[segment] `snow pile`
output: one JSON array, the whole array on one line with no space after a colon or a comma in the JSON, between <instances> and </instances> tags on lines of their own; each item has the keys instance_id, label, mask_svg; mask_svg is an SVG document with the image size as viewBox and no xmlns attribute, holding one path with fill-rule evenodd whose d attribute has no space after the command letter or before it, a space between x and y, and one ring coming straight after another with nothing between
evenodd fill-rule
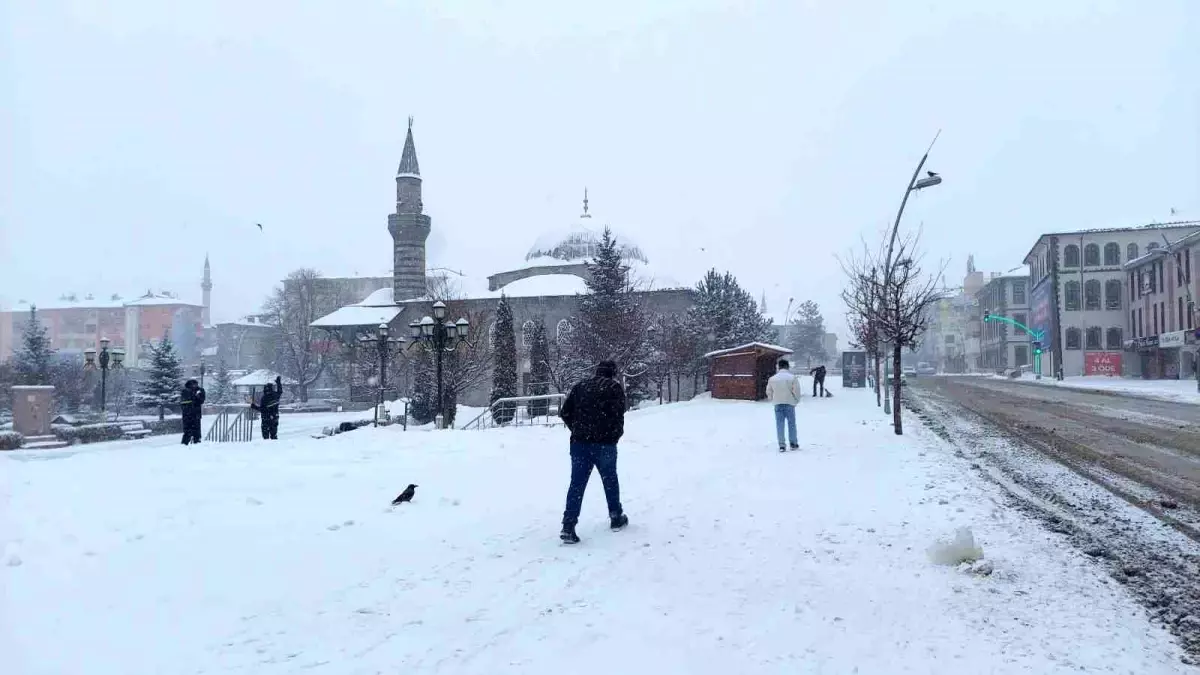
<instances>
[{"instance_id":1,"label":"snow pile","mask_svg":"<svg viewBox=\"0 0 1200 675\"><path fill-rule=\"evenodd\" d=\"M935 542L927 551L931 561L939 565L957 566L961 563L973 563L982 559L984 554L982 548L977 545L970 527L959 527L952 539Z\"/></svg>"},{"instance_id":2,"label":"snow pile","mask_svg":"<svg viewBox=\"0 0 1200 675\"><path fill-rule=\"evenodd\" d=\"M1177 402L1195 403L1200 404L1200 393L1197 389L1197 382L1193 379L1167 380L1146 380L1130 378L1099 376L1068 377L1062 381L1058 381L1051 377L1044 376L1041 380L1024 378L1024 382L1034 382L1039 385L1105 391Z\"/></svg>"},{"instance_id":3,"label":"snow pile","mask_svg":"<svg viewBox=\"0 0 1200 675\"><path fill-rule=\"evenodd\" d=\"M622 497L633 524L624 532L610 533L601 485L595 476L585 496L579 547L562 547L556 538L569 468L566 430L542 428L425 432L382 426L315 441L299 433L300 422L283 417L280 441L190 447L152 442L100 444L101 450L38 456L22 451L0 454L0 532L6 557L24 564L0 568L5 621L0 640L6 674L343 673L581 674L602 673L1039 673L1118 672L1151 675L1186 672L1178 650L1100 570L1016 512L1005 511L999 495L914 421L896 438L866 391L844 390L835 399L805 399L797 411L805 442L800 452L777 453L769 405L710 399L631 412L620 454ZM929 564L925 543L970 523L986 528L989 552L998 566L1022 571L969 584L953 569ZM420 485L411 504L392 510L389 503L409 482Z\"/></svg>"}]
</instances>

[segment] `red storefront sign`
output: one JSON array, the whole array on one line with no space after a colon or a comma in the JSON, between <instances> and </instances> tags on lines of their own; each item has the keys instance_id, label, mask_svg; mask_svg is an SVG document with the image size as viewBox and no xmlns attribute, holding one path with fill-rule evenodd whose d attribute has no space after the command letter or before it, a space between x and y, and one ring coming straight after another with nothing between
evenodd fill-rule
<instances>
[{"instance_id":1,"label":"red storefront sign","mask_svg":"<svg viewBox=\"0 0 1200 675\"><path fill-rule=\"evenodd\" d=\"M1121 376L1121 353L1117 352L1087 352L1085 355L1085 375L1100 375Z\"/></svg>"}]
</instances>

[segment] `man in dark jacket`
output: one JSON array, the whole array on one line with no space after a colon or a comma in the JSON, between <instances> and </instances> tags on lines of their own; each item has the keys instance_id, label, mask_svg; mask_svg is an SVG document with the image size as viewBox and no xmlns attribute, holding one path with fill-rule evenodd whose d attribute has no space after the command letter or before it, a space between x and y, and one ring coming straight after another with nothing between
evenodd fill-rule
<instances>
[{"instance_id":1,"label":"man in dark jacket","mask_svg":"<svg viewBox=\"0 0 1200 675\"><path fill-rule=\"evenodd\" d=\"M824 382L826 375L826 368L824 365L820 365L810 370L810 375L814 377L813 384L813 396L818 398L818 386L820 390L820 395L822 398L825 394Z\"/></svg>"},{"instance_id":2,"label":"man in dark jacket","mask_svg":"<svg viewBox=\"0 0 1200 675\"><path fill-rule=\"evenodd\" d=\"M263 439L277 439L279 419L279 405L282 394L282 387L281 376L277 376L274 386L269 383L265 386L263 394L258 404L251 402L251 408L261 412L261 431Z\"/></svg>"},{"instance_id":3,"label":"man in dark jacket","mask_svg":"<svg viewBox=\"0 0 1200 675\"><path fill-rule=\"evenodd\" d=\"M205 390L201 388L195 379L188 379L181 393L180 401L183 429L182 444L187 445L193 443L197 444L201 442L201 426L202 406L205 401Z\"/></svg>"},{"instance_id":4,"label":"man in dark jacket","mask_svg":"<svg viewBox=\"0 0 1200 675\"><path fill-rule=\"evenodd\" d=\"M611 360L598 364L594 377L575 385L561 407L560 416L571 432L570 447L571 475L560 537L564 543L573 544L580 542L575 530L582 506L582 501L593 467L599 472L607 501L611 530L623 529L629 523L621 505L617 466L617 444L622 435L626 401L624 388L615 380L616 366Z\"/></svg>"}]
</instances>

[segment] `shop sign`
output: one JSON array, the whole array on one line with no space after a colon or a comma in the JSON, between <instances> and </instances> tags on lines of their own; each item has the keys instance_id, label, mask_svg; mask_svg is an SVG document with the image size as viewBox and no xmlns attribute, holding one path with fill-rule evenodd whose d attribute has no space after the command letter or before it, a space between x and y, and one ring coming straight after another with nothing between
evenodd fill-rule
<instances>
[{"instance_id":1,"label":"shop sign","mask_svg":"<svg viewBox=\"0 0 1200 675\"><path fill-rule=\"evenodd\" d=\"M1176 332L1165 333L1159 336L1159 348L1177 348L1186 345L1186 331L1174 331Z\"/></svg>"},{"instance_id":2,"label":"shop sign","mask_svg":"<svg viewBox=\"0 0 1200 675\"><path fill-rule=\"evenodd\" d=\"M1121 359L1122 355L1118 352L1087 352L1085 355L1085 375L1096 375L1119 376L1121 373Z\"/></svg>"}]
</instances>

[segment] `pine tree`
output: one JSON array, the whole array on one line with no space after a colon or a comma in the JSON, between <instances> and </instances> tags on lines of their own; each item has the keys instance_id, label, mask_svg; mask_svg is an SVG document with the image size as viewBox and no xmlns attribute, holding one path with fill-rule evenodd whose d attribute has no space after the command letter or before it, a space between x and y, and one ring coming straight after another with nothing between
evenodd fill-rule
<instances>
[{"instance_id":1,"label":"pine tree","mask_svg":"<svg viewBox=\"0 0 1200 675\"><path fill-rule=\"evenodd\" d=\"M572 322L569 348L565 363L560 365L560 370L581 375L590 371L602 360L616 361L619 372L640 374L647 371L651 352L647 334L647 317L627 279L627 270L622 260L619 248L610 230L606 227L595 258L588 266L590 274L586 282L588 292L580 296L578 302L578 315ZM645 377L634 377L626 380L633 401L644 395Z\"/></svg>"},{"instance_id":2,"label":"pine tree","mask_svg":"<svg viewBox=\"0 0 1200 675\"><path fill-rule=\"evenodd\" d=\"M544 319L539 316L533 319L533 331L530 352L530 389L529 394L536 396L549 394L551 378L549 347ZM543 399L529 403L528 409L530 416L535 417L548 415L548 402Z\"/></svg>"},{"instance_id":3,"label":"pine tree","mask_svg":"<svg viewBox=\"0 0 1200 675\"><path fill-rule=\"evenodd\" d=\"M435 368L433 361L434 356L425 349L419 347L414 350L412 366L413 370L413 393L408 412L418 426L433 422L437 414Z\"/></svg>"},{"instance_id":4,"label":"pine tree","mask_svg":"<svg viewBox=\"0 0 1200 675\"><path fill-rule=\"evenodd\" d=\"M229 403L233 397L234 393L234 388L231 383L231 379L226 362L222 358L218 363L216 373L207 399L215 403Z\"/></svg>"},{"instance_id":5,"label":"pine tree","mask_svg":"<svg viewBox=\"0 0 1200 675\"><path fill-rule=\"evenodd\" d=\"M29 321L25 328L21 347L13 359L17 382L27 385L50 385L52 361L55 353L51 346L46 327L42 325L36 314L36 307L31 307Z\"/></svg>"},{"instance_id":6,"label":"pine tree","mask_svg":"<svg viewBox=\"0 0 1200 675\"><path fill-rule=\"evenodd\" d=\"M497 399L513 397L517 395L518 374L513 315L506 298L502 296L497 308L493 335L494 365L492 374L493 382L490 402L494 403ZM493 418L496 424L506 424L512 420L515 410L508 406L503 406L499 409L493 410Z\"/></svg>"},{"instance_id":7,"label":"pine tree","mask_svg":"<svg viewBox=\"0 0 1200 675\"><path fill-rule=\"evenodd\" d=\"M752 342L770 342L776 338L771 320L760 313L758 305L750 294L741 288L736 278L729 272L721 274L714 269L709 271L696 287L695 304L688 314L687 324L693 338L700 341L707 351L732 347Z\"/></svg>"},{"instance_id":8,"label":"pine tree","mask_svg":"<svg viewBox=\"0 0 1200 675\"><path fill-rule=\"evenodd\" d=\"M145 407L158 407L162 418L165 406L178 403L180 388L183 377L183 370L173 345L168 336L164 335L163 339L158 344L151 347L151 361L147 379L140 385L139 396L141 404Z\"/></svg>"},{"instance_id":9,"label":"pine tree","mask_svg":"<svg viewBox=\"0 0 1200 675\"><path fill-rule=\"evenodd\" d=\"M818 306L815 302L809 300L801 303L798 309L796 318L791 321L792 331L792 345L787 345L794 350L797 360L802 359L806 361L807 367L811 367L813 362L822 363L830 356L826 354L824 347L825 330L822 316Z\"/></svg>"}]
</instances>

